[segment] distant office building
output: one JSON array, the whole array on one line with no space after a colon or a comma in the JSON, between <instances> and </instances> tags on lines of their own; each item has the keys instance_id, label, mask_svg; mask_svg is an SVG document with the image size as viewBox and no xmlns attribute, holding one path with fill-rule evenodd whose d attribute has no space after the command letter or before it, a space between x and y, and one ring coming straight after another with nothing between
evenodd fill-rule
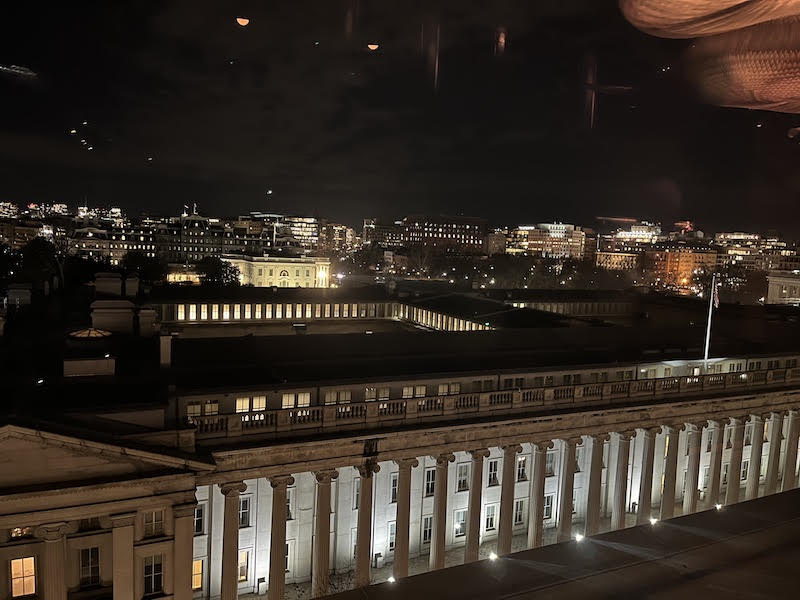
<instances>
[{"instance_id":1,"label":"distant office building","mask_svg":"<svg viewBox=\"0 0 800 600\"><path fill-rule=\"evenodd\" d=\"M402 221L396 221L392 223L386 223L373 218L364 219L362 238L363 245L372 245L387 248L397 248L404 245L404 227Z\"/></svg>"},{"instance_id":2,"label":"distant office building","mask_svg":"<svg viewBox=\"0 0 800 600\"><path fill-rule=\"evenodd\" d=\"M770 272L767 277L768 284L765 304L783 304L787 305L800 306L800 271L795 270L793 271L778 271Z\"/></svg>"},{"instance_id":3,"label":"distant office building","mask_svg":"<svg viewBox=\"0 0 800 600\"><path fill-rule=\"evenodd\" d=\"M629 229L621 229L613 235L618 240L628 242L633 242L649 244L656 243L661 233L661 225L644 221L631 225Z\"/></svg>"},{"instance_id":4,"label":"distant office building","mask_svg":"<svg viewBox=\"0 0 800 600\"><path fill-rule=\"evenodd\" d=\"M480 218L470 217L434 215L409 215L403 219L405 245L412 247L417 246L423 246L460 253L479 253L483 251L486 228L486 220Z\"/></svg>"},{"instance_id":5,"label":"distant office building","mask_svg":"<svg viewBox=\"0 0 800 600\"><path fill-rule=\"evenodd\" d=\"M295 258L285 257L246 256L224 255L222 259L237 267L240 272L240 281L242 285L252 285L256 287L291 287L324 288L330 287L330 260L322 257L299 257Z\"/></svg>"},{"instance_id":6,"label":"distant office building","mask_svg":"<svg viewBox=\"0 0 800 600\"><path fill-rule=\"evenodd\" d=\"M10 246L14 249L20 249L42 233L42 223L38 221L32 221L20 219L6 219L0 221L0 241Z\"/></svg>"},{"instance_id":7,"label":"distant office building","mask_svg":"<svg viewBox=\"0 0 800 600\"><path fill-rule=\"evenodd\" d=\"M634 271L640 265L641 255L636 253L608 252L596 252L595 264L599 268L607 270L620 271Z\"/></svg>"},{"instance_id":8,"label":"distant office building","mask_svg":"<svg viewBox=\"0 0 800 600\"><path fill-rule=\"evenodd\" d=\"M289 228L292 235L306 251L314 250L318 247L319 241L319 220L313 217L288 216L284 218L284 222Z\"/></svg>"},{"instance_id":9,"label":"distant office building","mask_svg":"<svg viewBox=\"0 0 800 600\"><path fill-rule=\"evenodd\" d=\"M544 223L535 225L520 226L510 232L509 253L556 258L583 259L585 250L585 242L586 234L581 228L571 224L555 223Z\"/></svg>"}]
</instances>

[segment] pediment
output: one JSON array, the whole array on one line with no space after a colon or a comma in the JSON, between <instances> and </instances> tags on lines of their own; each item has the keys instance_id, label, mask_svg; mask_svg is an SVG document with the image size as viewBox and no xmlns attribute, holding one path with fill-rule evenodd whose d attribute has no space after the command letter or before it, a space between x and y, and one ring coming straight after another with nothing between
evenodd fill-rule
<instances>
[{"instance_id":1,"label":"pediment","mask_svg":"<svg viewBox=\"0 0 800 600\"><path fill-rule=\"evenodd\" d=\"M173 472L185 472L187 468L184 461L150 452L133 451L123 447L106 444L14 426L0 427L0 489L11 492L33 487L64 487L78 484L83 485L96 481L134 479Z\"/></svg>"}]
</instances>

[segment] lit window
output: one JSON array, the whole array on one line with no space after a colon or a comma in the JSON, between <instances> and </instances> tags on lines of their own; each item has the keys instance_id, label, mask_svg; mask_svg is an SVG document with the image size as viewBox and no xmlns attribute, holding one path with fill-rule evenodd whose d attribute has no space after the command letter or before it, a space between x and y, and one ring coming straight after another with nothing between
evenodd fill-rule
<instances>
[{"instance_id":1,"label":"lit window","mask_svg":"<svg viewBox=\"0 0 800 600\"><path fill-rule=\"evenodd\" d=\"M271 319L272 317L272 304L269 304L265 305L265 319Z\"/></svg>"},{"instance_id":2,"label":"lit window","mask_svg":"<svg viewBox=\"0 0 800 600\"><path fill-rule=\"evenodd\" d=\"M518 482L527 480L527 456L521 456L517 458L517 470L516 479Z\"/></svg>"},{"instance_id":3,"label":"lit window","mask_svg":"<svg viewBox=\"0 0 800 600\"><path fill-rule=\"evenodd\" d=\"M229 320L230 318L230 305L228 304L223 304L223 320Z\"/></svg>"},{"instance_id":4,"label":"lit window","mask_svg":"<svg viewBox=\"0 0 800 600\"><path fill-rule=\"evenodd\" d=\"M405 399L409 398L413 398L414 394L414 387L412 386L404 386L402 392L402 397Z\"/></svg>"},{"instance_id":5,"label":"lit window","mask_svg":"<svg viewBox=\"0 0 800 600\"><path fill-rule=\"evenodd\" d=\"M553 499L553 495L547 495L544 497L543 514L543 519L551 519L552 517Z\"/></svg>"},{"instance_id":6,"label":"lit window","mask_svg":"<svg viewBox=\"0 0 800 600\"><path fill-rule=\"evenodd\" d=\"M250 397L242 397L236 399L236 405L235 412L238 413L249 412L250 406Z\"/></svg>"},{"instance_id":7,"label":"lit window","mask_svg":"<svg viewBox=\"0 0 800 600\"><path fill-rule=\"evenodd\" d=\"M244 319L250 319L251 317L251 305L249 304L245 304L244 307Z\"/></svg>"},{"instance_id":8,"label":"lit window","mask_svg":"<svg viewBox=\"0 0 800 600\"><path fill-rule=\"evenodd\" d=\"M159 510L157 511L149 511L144 513L144 533L145 537L150 537L162 535L164 531L164 510Z\"/></svg>"},{"instance_id":9,"label":"lit window","mask_svg":"<svg viewBox=\"0 0 800 600\"><path fill-rule=\"evenodd\" d=\"M426 387L425 385L418 385L416 386L415 387L415 397L425 397L427 392Z\"/></svg>"},{"instance_id":10,"label":"lit window","mask_svg":"<svg viewBox=\"0 0 800 600\"><path fill-rule=\"evenodd\" d=\"M390 474L390 503L397 503L398 486L398 482L399 474L396 472Z\"/></svg>"},{"instance_id":11,"label":"lit window","mask_svg":"<svg viewBox=\"0 0 800 600\"><path fill-rule=\"evenodd\" d=\"M163 577L162 554L150 556L144 558L144 593L149 594L158 593L163 591Z\"/></svg>"},{"instance_id":12,"label":"lit window","mask_svg":"<svg viewBox=\"0 0 800 600\"><path fill-rule=\"evenodd\" d=\"M262 317L262 305L260 304L256 304L254 310L254 318L257 319L261 319Z\"/></svg>"},{"instance_id":13,"label":"lit window","mask_svg":"<svg viewBox=\"0 0 800 600\"><path fill-rule=\"evenodd\" d=\"M208 318L208 306L207 304L204 304L200 305L200 316L201 320L207 320Z\"/></svg>"},{"instance_id":14,"label":"lit window","mask_svg":"<svg viewBox=\"0 0 800 600\"><path fill-rule=\"evenodd\" d=\"M282 396L282 409L292 408L296 407L295 406L295 394L291 393L283 393Z\"/></svg>"},{"instance_id":15,"label":"lit window","mask_svg":"<svg viewBox=\"0 0 800 600\"><path fill-rule=\"evenodd\" d=\"M241 305L237 304L236 304L234 305L233 306L233 317L235 320L241 318Z\"/></svg>"},{"instance_id":16,"label":"lit window","mask_svg":"<svg viewBox=\"0 0 800 600\"><path fill-rule=\"evenodd\" d=\"M81 587L96 585L100 583L99 570L99 547L85 548L80 550L80 583Z\"/></svg>"},{"instance_id":17,"label":"lit window","mask_svg":"<svg viewBox=\"0 0 800 600\"><path fill-rule=\"evenodd\" d=\"M370 386L365 388L365 400L368 401L372 401L376 399L377 395L377 390L374 386Z\"/></svg>"},{"instance_id":18,"label":"lit window","mask_svg":"<svg viewBox=\"0 0 800 600\"><path fill-rule=\"evenodd\" d=\"M185 306L181 304L177 305L177 320L185 320Z\"/></svg>"},{"instance_id":19,"label":"lit window","mask_svg":"<svg viewBox=\"0 0 800 600\"><path fill-rule=\"evenodd\" d=\"M454 517L454 537L461 537L465 535L466 531L466 515L467 511L465 510L456 510Z\"/></svg>"},{"instance_id":20,"label":"lit window","mask_svg":"<svg viewBox=\"0 0 800 600\"><path fill-rule=\"evenodd\" d=\"M254 411L262 411L266 410L266 396L254 396L252 399L252 403L251 410Z\"/></svg>"},{"instance_id":21,"label":"lit window","mask_svg":"<svg viewBox=\"0 0 800 600\"><path fill-rule=\"evenodd\" d=\"M192 565L192 590L201 590L203 586L203 559L194 559Z\"/></svg>"},{"instance_id":22,"label":"lit window","mask_svg":"<svg viewBox=\"0 0 800 600\"><path fill-rule=\"evenodd\" d=\"M554 476L555 472L556 455L556 451L548 451L546 455L545 468L545 473L547 477Z\"/></svg>"},{"instance_id":23,"label":"lit window","mask_svg":"<svg viewBox=\"0 0 800 600\"><path fill-rule=\"evenodd\" d=\"M35 561L34 557L24 557L11 560L11 581L12 597L19 597L36 594L36 584Z\"/></svg>"},{"instance_id":24,"label":"lit window","mask_svg":"<svg viewBox=\"0 0 800 600\"><path fill-rule=\"evenodd\" d=\"M239 528L245 528L250 526L251 498L250 496L241 496L239 500Z\"/></svg>"},{"instance_id":25,"label":"lit window","mask_svg":"<svg viewBox=\"0 0 800 600\"><path fill-rule=\"evenodd\" d=\"M192 304L190 305L189 306L189 320L196 320L197 318L197 306L193 304Z\"/></svg>"},{"instance_id":26,"label":"lit window","mask_svg":"<svg viewBox=\"0 0 800 600\"><path fill-rule=\"evenodd\" d=\"M211 319L214 320L219 320L219 305L215 304L213 304L214 305L211 305L212 309L211 314Z\"/></svg>"},{"instance_id":27,"label":"lit window","mask_svg":"<svg viewBox=\"0 0 800 600\"><path fill-rule=\"evenodd\" d=\"M249 550L239 550L238 573L238 582L248 582L249 566Z\"/></svg>"},{"instance_id":28,"label":"lit window","mask_svg":"<svg viewBox=\"0 0 800 600\"><path fill-rule=\"evenodd\" d=\"M301 392L297 394L297 407L306 407L310 406L310 392Z\"/></svg>"}]
</instances>

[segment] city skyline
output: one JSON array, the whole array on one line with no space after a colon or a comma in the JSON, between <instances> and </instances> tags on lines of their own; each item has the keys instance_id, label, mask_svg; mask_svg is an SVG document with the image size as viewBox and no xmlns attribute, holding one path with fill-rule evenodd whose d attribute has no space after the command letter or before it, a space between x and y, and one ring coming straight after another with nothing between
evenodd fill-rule
<instances>
[{"instance_id":1,"label":"city skyline","mask_svg":"<svg viewBox=\"0 0 800 600\"><path fill-rule=\"evenodd\" d=\"M533 212L541 219L586 222L595 214L647 214L659 222L693 218L715 229L774 228L781 213L780 225L793 235L800 231L793 209L800 186L792 168L800 148L785 134L797 121L790 115L714 107L698 103L682 83L685 42L648 37L627 23L613 2L538 3L534 10L515 2L465 11L446 1L432 10L361 3L357 20L347 29L348 2L324 7L311 1L280 13L251 3L235 8L250 19L243 28L230 10L171 2L158 9L95 7L90 11L50 11L21 30L11 14L3 33L9 61L33 72L1 73L0 198L24 204L41 201L119 205L126 209L165 213L174 205L196 202L211 212L267 209L285 213L326 215L349 224L368 214L388 219L401 212L484 214L487 206L500 222L522 222ZM596 61L596 127L589 132L584 121L585 67L588 56ZM433 20L440 30L437 88L429 80L426 50ZM601 93L615 86L632 89L620 94Z\"/></svg>"}]
</instances>

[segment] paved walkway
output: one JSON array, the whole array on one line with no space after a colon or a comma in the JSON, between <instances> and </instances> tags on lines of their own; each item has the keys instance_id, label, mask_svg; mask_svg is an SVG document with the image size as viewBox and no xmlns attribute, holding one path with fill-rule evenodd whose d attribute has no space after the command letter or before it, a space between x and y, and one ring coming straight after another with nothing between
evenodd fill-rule
<instances>
[{"instance_id":1,"label":"paved walkway","mask_svg":"<svg viewBox=\"0 0 800 600\"><path fill-rule=\"evenodd\" d=\"M354 571L339 573L331 573L330 578L330 594L349 590L354 588ZM311 596L311 581L294 584L287 584L285 597L289 600L309 600ZM428 572L428 553L415 557L411 557L409 561L409 575L415 575ZM445 568L462 564L464 557L464 546L459 546L446 552L445 559ZM371 583L376 584L386 581L392 574L392 565L390 563L380 568L371 570ZM482 543L479 550L479 559L488 559L490 554L496 550L496 538ZM527 549L527 533L512 537L512 552L519 552ZM544 529L543 536L543 546L556 543L556 527ZM600 534L610 530L610 517L605 517L600 524ZM636 514L626 514L626 527L636 526ZM573 535L583 531L584 525L582 521L575 521L572 529ZM682 516L682 501L675 504L675 516ZM697 511L702 511L712 507L706 507L704 502L699 499ZM257 598L266 597L249 594L241 597ZM653 510L654 515L658 516L659 510L656 506Z\"/></svg>"}]
</instances>

